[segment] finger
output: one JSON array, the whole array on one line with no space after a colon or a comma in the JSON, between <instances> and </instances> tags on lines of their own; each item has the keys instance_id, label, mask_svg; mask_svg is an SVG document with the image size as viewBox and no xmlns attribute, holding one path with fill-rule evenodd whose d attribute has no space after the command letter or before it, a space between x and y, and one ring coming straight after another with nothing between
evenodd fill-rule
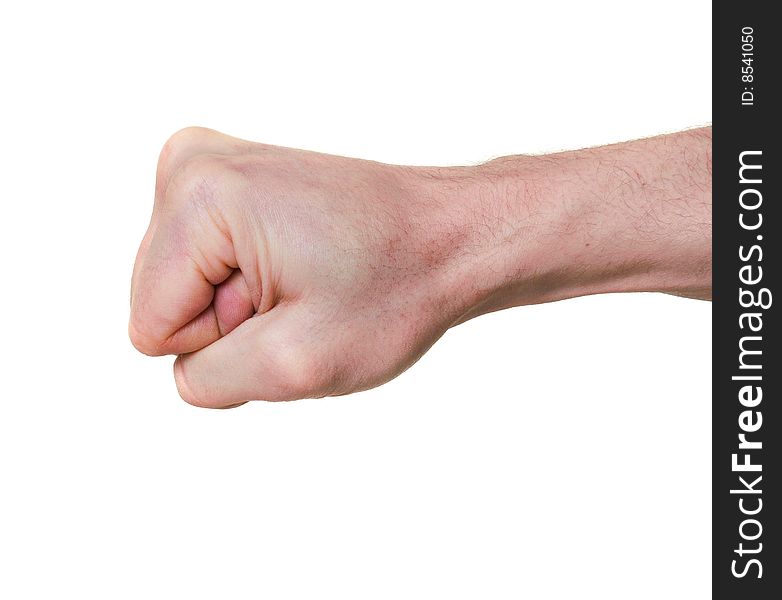
<instances>
[{"instance_id":1,"label":"finger","mask_svg":"<svg viewBox=\"0 0 782 600\"><path fill-rule=\"evenodd\" d=\"M253 316L255 309L248 284L241 271L236 269L226 281L216 287L212 305L220 335L225 336L243 322ZM184 350L174 352L180 354L194 350Z\"/></svg>"},{"instance_id":2,"label":"finger","mask_svg":"<svg viewBox=\"0 0 782 600\"><path fill-rule=\"evenodd\" d=\"M229 407L251 400L277 401L329 395L336 379L328 354L322 351L318 340L306 338L312 328L307 325L310 316L298 306L279 305L270 311L245 321L229 334L207 347L195 353L179 356L174 365L176 384L182 398L189 403L200 407L219 408Z\"/></svg>"},{"instance_id":3,"label":"finger","mask_svg":"<svg viewBox=\"0 0 782 600\"><path fill-rule=\"evenodd\" d=\"M173 333L166 341L162 349L167 354L182 354L194 352L200 350L236 328L239 324L251 317L255 311L248 286L240 270L236 269L225 281L214 288L214 296L210 305L196 317Z\"/></svg>"},{"instance_id":4,"label":"finger","mask_svg":"<svg viewBox=\"0 0 782 600\"><path fill-rule=\"evenodd\" d=\"M157 201L162 198L169 182L178 169L189 160L203 154L236 155L249 151L253 144L245 140L233 137L208 128L200 127L187 127L173 134L164 145L160 153L157 166L155 196Z\"/></svg>"},{"instance_id":5,"label":"finger","mask_svg":"<svg viewBox=\"0 0 782 600\"><path fill-rule=\"evenodd\" d=\"M205 154L224 155L237 155L252 149L252 143L220 133L210 129L198 127L189 127L179 131L170 137L161 150L157 166L153 212L146 232L138 250L131 280L131 300L137 281L139 271L157 226L159 209L164 200L166 191L172 178L189 160Z\"/></svg>"},{"instance_id":6,"label":"finger","mask_svg":"<svg viewBox=\"0 0 782 600\"><path fill-rule=\"evenodd\" d=\"M131 339L138 349L148 354L156 355L203 347L221 337L217 314L209 310L214 297L214 287L226 281L237 267L231 233L221 215L223 194L230 195L233 185L227 172L211 154L190 162L169 185L167 206L160 219L138 272L137 287L132 299L130 330Z\"/></svg>"}]
</instances>

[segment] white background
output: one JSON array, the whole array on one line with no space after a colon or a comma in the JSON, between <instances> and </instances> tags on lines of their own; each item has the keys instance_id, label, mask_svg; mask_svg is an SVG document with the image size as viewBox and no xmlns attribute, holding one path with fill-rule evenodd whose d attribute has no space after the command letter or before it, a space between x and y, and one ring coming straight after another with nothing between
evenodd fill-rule
<instances>
[{"instance_id":1,"label":"white background","mask_svg":"<svg viewBox=\"0 0 782 600\"><path fill-rule=\"evenodd\" d=\"M706 598L710 596L710 342L710 304L651 294L593 297L487 315L450 331L412 370L379 389L343 398L280 404L255 403L233 411L209 411L188 406L177 397L169 358L151 359L136 353L126 336L131 265L150 214L157 152L171 132L198 124L257 141L400 163L423 164L476 163L498 155L577 148L707 124L711 119L711 6L709 2L389 2L220 2L170 3L6 2L0 12L0 199L2 386L0 406L0 598L270 598Z\"/></svg>"}]
</instances>

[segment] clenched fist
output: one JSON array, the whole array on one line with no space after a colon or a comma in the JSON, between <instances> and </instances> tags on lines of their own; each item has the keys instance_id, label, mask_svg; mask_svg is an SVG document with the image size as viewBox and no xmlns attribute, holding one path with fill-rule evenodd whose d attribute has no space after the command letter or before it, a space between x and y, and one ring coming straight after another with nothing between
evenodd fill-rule
<instances>
[{"instance_id":1,"label":"clenched fist","mask_svg":"<svg viewBox=\"0 0 782 600\"><path fill-rule=\"evenodd\" d=\"M140 248L133 277L130 337L138 349L149 355L179 354L174 369L179 392L190 403L217 408L253 399L280 400L345 393L378 385L407 368L465 311L452 293L451 264L457 257L437 232L444 228L445 198L422 191L432 183L416 170L247 142L204 129L191 128L179 132L164 146L159 163L152 221Z\"/></svg>"},{"instance_id":2,"label":"clenched fist","mask_svg":"<svg viewBox=\"0 0 782 600\"><path fill-rule=\"evenodd\" d=\"M696 226L710 214L710 129L591 150L539 157L504 158L476 167L433 168L396 166L246 142L206 129L188 128L171 137L160 155L151 223L139 249L132 280L130 336L136 348L148 355L176 354L175 377L180 394L187 402L204 407L229 407L251 400L284 400L342 394L380 385L413 364L450 326L482 313L510 306L607 291L657 290L704 298L710 294L710 229ZM677 153L688 152L687 173L675 173ZM660 214L677 215L675 224L664 228ZM629 240L627 231L643 231L643 235Z\"/></svg>"}]
</instances>

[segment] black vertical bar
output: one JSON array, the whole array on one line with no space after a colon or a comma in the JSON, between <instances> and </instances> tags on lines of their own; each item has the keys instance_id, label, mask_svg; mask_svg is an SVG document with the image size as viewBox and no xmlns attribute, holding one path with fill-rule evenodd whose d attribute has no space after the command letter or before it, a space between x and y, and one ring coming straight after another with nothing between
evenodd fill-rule
<instances>
[{"instance_id":1,"label":"black vertical bar","mask_svg":"<svg viewBox=\"0 0 782 600\"><path fill-rule=\"evenodd\" d=\"M749 600L782 599L782 536L780 532L782 461L782 410L779 314L782 292L777 285L782 264L780 248L780 154L776 133L780 108L777 51L782 32L772 14L775 2L720 2L713 5L713 354L713 531L712 564L713 597ZM742 348L759 353L741 355Z\"/></svg>"}]
</instances>

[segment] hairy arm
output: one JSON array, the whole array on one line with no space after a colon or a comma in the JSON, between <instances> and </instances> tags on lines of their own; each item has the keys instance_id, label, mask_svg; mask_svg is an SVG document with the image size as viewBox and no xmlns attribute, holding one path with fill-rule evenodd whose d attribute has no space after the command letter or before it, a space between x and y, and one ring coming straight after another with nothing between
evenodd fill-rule
<instances>
[{"instance_id":1,"label":"hairy arm","mask_svg":"<svg viewBox=\"0 0 782 600\"><path fill-rule=\"evenodd\" d=\"M467 317L498 309L597 293L642 291L663 292L699 299L711 299L711 128L704 128L608 146L541 156L502 157L461 174L472 182L461 187L466 192L460 202L468 246L477 250L464 276L464 293L471 299ZM445 179L459 180L459 169L440 173Z\"/></svg>"},{"instance_id":2,"label":"hairy arm","mask_svg":"<svg viewBox=\"0 0 782 600\"><path fill-rule=\"evenodd\" d=\"M449 327L481 314L509 307L608 292L655 291L702 299L711 298L711 128L706 128L603 147L541 156L509 156L471 167L403 167L252 143L204 129L189 128L175 135L164 147L159 163L153 215L137 257L132 284L130 335L135 346L147 355L176 354L175 377L182 398L201 407L228 407L252 400L286 400L348 393L382 384L413 364Z\"/></svg>"}]
</instances>

